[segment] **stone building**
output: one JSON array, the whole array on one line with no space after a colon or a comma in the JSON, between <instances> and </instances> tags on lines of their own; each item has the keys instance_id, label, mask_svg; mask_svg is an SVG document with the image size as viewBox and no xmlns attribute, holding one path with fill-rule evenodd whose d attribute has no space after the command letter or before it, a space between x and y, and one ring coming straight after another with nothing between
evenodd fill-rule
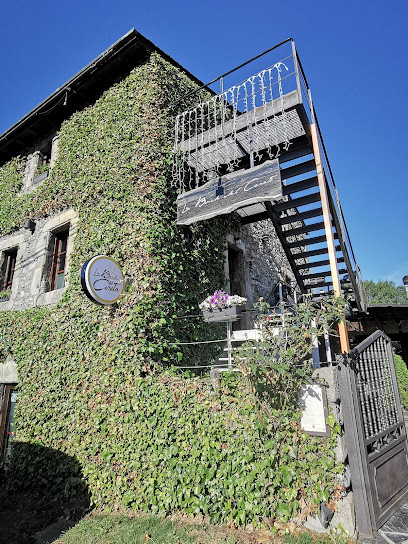
<instances>
[{"instance_id":1,"label":"stone building","mask_svg":"<svg viewBox=\"0 0 408 544\"><path fill-rule=\"evenodd\" d=\"M95 504L116 508L118 504L161 511L184 507L194 513L208 511L207 499L197 498L197 512L183 496L168 498L178 481L171 471L189 448L198 456L220 446L219 471L231 462L222 453L244 437L245 442L231 448L231 454L242 456L248 443L257 453L273 442L263 439L243 394L222 407L208 392L208 383L177 379L162 372L169 367L208 368L217 360L225 333L223 326L206 324L198 314L198 304L217 288L248 298L238 329L253 329L253 307L260 297L273 305L285 295L289 297L347 293L350 311L365 311L360 279L310 96L302 96L307 83L291 39L286 42L292 53L285 60L292 71L283 83L280 61L239 85L218 95L133 29L46 99L0 137L0 360L0 465L4 460L15 433L11 459L15 483L32 483L37 468L45 482L54 479L61 467L32 458L23 446L36 445L48 455L55 450L77 457ZM96 305L86 297L80 275L89 260L101 254L112 258L120 265L126 278L123 296L113 305ZM177 213L177 202L195 191L212 190L226 202L228 176L243 175L242 193L252 193L249 199L207 219L183 223ZM327 450L323 443L298 433L296 439L305 440L316 458L326 456L332 469L336 461L335 445ZM320 374L330 385L329 405L340 422L342 417L333 383L333 368ZM252 463L253 452L238 460L247 472L257 470L260 481L265 473L262 463ZM174 415L186 397L190 412L181 431ZM247 181L248 172L262 176L264 167L274 172L267 179ZM175 434L193 429L193 436L174 446ZM320 348L320 359L332 362L328 340ZM170 470L156 486L143 476L147 470L158 477ZM200 435L209 448L199 452L192 444ZM319 346L314 346L314 363L319 367ZM219 412L226 415L222 424L213 422ZM286 432L299 433L295 421ZM78 483L73 477L67 484L69 490ZM346 460L344 447L336 460ZM234 513L245 523L247 513ZM331 346L338 351L347 351L343 345ZM237 423L250 425L243 433ZM300 484L302 494L312 486ZM265 511L252 514L260 521ZM276 430L265 430L271 440ZM202 460L213 469L213 459ZM349 517L353 506L347 503Z\"/></svg>"},{"instance_id":2,"label":"stone building","mask_svg":"<svg viewBox=\"0 0 408 544\"><path fill-rule=\"evenodd\" d=\"M15 314L28 310L45 309L51 313L56 305L69 305L69 301L65 302L64 297L73 288L70 284L79 280L80 269L77 262L72 263L72 254L78 254L77 230L81 229L81 236L100 225L85 225L80 207L66 201L65 191L71 191L81 173L75 171L76 154L87 152L67 149L65 140L60 146L61 125L81 111L91 111L98 100L121 82L125 82L135 67L143 65L154 53L180 72L190 86L202 86L201 82L138 33L132 30L62 86L0 137L0 159L3 166L3 191L10 191L21 210L26 209L17 219L15 211L11 218L7 217L5 209L0 248L1 291L0 312ZM289 281L294 277L272 226L265 220L255 224L235 228L224 235L224 265L225 277L218 287L248 298L248 309L261 297L275 303L278 282ZM7 434L10 423L8 413L11 408L11 388L19 383L18 372L11 353L7 353L7 363L0 365L1 406L3 410L1 436L3 456L6 450ZM119 259L131 284L136 270ZM254 325L249 312L242 320L242 328L250 328ZM49 187L55 199L50 206L43 207ZM89 156L82 154L79 161L94 160L99 151L91 150ZM87 182L87 191L101 183L100 178ZM70 178L69 186L60 179L63 167L65 179ZM97 250L95 246L86 254L90 259ZM112 208L112 221L120 210ZM75 295L84 298L84 294L80 292ZM62 165L61 154L66 156ZM110 246L112 254L117 248Z\"/></svg>"}]
</instances>

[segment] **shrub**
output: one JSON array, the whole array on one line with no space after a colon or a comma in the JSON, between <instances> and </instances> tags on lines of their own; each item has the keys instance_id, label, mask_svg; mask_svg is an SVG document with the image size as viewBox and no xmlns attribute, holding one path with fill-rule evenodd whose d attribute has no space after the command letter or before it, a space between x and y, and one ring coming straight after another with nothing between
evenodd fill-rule
<instances>
[{"instance_id":1,"label":"shrub","mask_svg":"<svg viewBox=\"0 0 408 544\"><path fill-rule=\"evenodd\" d=\"M408 369L404 361L400 355L394 354L395 371L396 371L397 378L400 395L402 405L408 410Z\"/></svg>"}]
</instances>

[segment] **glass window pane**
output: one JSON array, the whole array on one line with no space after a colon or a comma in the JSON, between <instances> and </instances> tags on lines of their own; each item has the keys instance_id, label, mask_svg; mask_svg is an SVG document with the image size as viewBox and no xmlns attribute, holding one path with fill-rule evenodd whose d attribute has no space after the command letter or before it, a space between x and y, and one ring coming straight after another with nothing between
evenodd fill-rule
<instances>
[{"instance_id":1,"label":"glass window pane","mask_svg":"<svg viewBox=\"0 0 408 544\"><path fill-rule=\"evenodd\" d=\"M67 247L67 242L68 238L66 232L61 239L59 250L60 253L65 252Z\"/></svg>"},{"instance_id":2,"label":"glass window pane","mask_svg":"<svg viewBox=\"0 0 408 544\"><path fill-rule=\"evenodd\" d=\"M65 264L66 254L64 253L58 257L57 272L63 272L65 269Z\"/></svg>"},{"instance_id":3,"label":"glass window pane","mask_svg":"<svg viewBox=\"0 0 408 544\"><path fill-rule=\"evenodd\" d=\"M62 272L57 275L56 288L57 289L59 289L63 287L64 285L64 273Z\"/></svg>"}]
</instances>

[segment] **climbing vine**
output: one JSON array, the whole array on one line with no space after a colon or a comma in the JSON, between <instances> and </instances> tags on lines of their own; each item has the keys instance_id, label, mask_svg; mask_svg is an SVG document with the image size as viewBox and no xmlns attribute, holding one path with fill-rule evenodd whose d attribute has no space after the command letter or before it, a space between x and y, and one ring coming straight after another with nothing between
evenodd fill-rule
<instances>
[{"instance_id":1,"label":"climbing vine","mask_svg":"<svg viewBox=\"0 0 408 544\"><path fill-rule=\"evenodd\" d=\"M177 510L207 514L215 521L267 523L304 514L330 495L337 470L333 450L335 437L325 440L309 437L299 431L295 414L276 429L254 410L241 379L224 378L220 391L215 395L207 378L183 375L181 370L171 370L172 365L210 363L217 354L217 345L180 347L177 342L220 338L223 330L197 319L178 319L197 312L198 304L208 293L224 286L225 236L236 226L229 216L194 225L192 240L186 241L175 221L175 194L170 183L172 159L173 103L194 87L187 77L154 53L148 61L134 69L127 78L110 88L93 104L65 121L60 129L59 156L46 181L31 194L20 194L26 159L17 158L0 168L0 236L20 230L25 219L51 216L73 207L79 215L69 269L68 286L60 303L54 308L36 307L17 312L0 312L0 349L3 360L9 355L15 360L19 375L19 395L16 410L16 436L7 474L14 487L49 485L58 493L69 495L85 484L89 490L94 504L108 509L131 508L167 513ZM109 310L92 304L82 293L79 272L84 261L99 253L117 258L129 280L126 292L116 308ZM73 474L70 459L76 458L82 468L82 474ZM67 462L52 460L55 449L66 454Z\"/></svg>"}]
</instances>

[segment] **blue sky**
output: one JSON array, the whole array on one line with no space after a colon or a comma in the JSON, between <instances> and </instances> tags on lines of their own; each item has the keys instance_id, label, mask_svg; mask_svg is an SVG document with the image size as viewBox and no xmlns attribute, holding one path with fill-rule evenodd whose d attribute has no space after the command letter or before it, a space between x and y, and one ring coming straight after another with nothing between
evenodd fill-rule
<instances>
[{"instance_id":1,"label":"blue sky","mask_svg":"<svg viewBox=\"0 0 408 544\"><path fill-rule=\"evenodd\" d=\"M288 37L294 38L308 78L357 260L366 280L390 279L402 285L402 277L408 274L408 186L405 165L408 113L405 103L408 80L406 26L408 18L408 3L401 0L390 2L371 0L332 2L325 0L278 2L209 1L205 3L188 1L72 0L68 2L16 0L3 4L0 28L0 134L133 27L205 82L214 78Z\"/></svg>"}]
</instances>

